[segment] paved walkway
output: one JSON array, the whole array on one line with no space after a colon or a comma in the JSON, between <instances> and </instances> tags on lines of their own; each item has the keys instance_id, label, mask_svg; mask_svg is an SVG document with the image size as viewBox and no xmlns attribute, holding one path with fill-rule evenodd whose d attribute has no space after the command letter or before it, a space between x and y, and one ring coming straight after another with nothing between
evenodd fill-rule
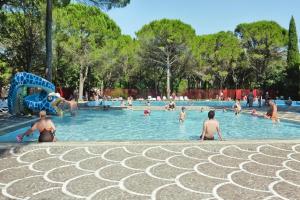
<instances>
[{"instance_id":1,"label":"paved walkway","mask_svg":"<svg viewBox=\"0 0 300 200\"><path fill-rule=\"evenodd\" d=\"M293 142L289 141L271 142L266 143L256 142L169 142L165 143L153 142L129 142L111 143L107 142L93 143L66 143L44 144L31 144L22 146L6 144L0 144L0 199L114 199L118 200L123 199L137 200L152 199L170 199L174 200L197 199L213 200L218 199L255 199L276 200L283 199L300 200L300 141Z\"/></svg>"}]
</instances>

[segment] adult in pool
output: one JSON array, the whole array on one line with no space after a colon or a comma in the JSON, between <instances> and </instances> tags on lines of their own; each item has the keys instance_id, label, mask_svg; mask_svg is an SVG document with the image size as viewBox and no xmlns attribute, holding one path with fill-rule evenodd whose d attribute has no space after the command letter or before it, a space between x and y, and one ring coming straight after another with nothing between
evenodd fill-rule
<instances>
[{"instance_id":1,"label":"adult in pool","mask_svg":"<svg viewBox=\"0 0 300 200\"><path fill-rule=\"evenodd\" d=\"M54 124L51 119L47 118L46 116L46 112L44 111L40 111L39 115L40 117L40 119L32 125L33 126L24 133L17 136L17 138L18 142L22 142L23 138L25 135L28 136L34 132L35 130L39 130L40 133L38 141L41 142L54 142L56 141L55 134L56 129Z\"/></svg>"},{"instance_id":2,"label":"adult in pool","mask_svg":"<svg viewBox=\"0 0 300 200\"><path fill-rule=\"evenodd\" d=\"M219 139L220 140L222 140L221 132L220 130L219 123L218 121L214 119L215 114L216 113L212 110L208 112L208 120L207 120L203 123L203 127L202 134L200 137L200 139L201 141L206 140L214 140L214 135L217 131Z\"/></svg>"},{"instance_id":3,"label":"adult in pool","mask_svg":"<svg viewBox=\"0 0 300 200\"><path fill-rule=\"evenodd\" d=\"M269 100L268 104L270 107L270 108L267 113L266 112L265 118L271 119L274 122L280 122L279 117L278 119L277 106L272 100Z\"/></svg>"}]
</instances>

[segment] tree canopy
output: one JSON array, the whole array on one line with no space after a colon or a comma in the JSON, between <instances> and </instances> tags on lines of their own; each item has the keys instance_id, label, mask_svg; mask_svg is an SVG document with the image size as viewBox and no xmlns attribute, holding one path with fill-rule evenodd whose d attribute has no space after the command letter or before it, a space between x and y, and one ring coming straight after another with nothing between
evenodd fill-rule
<instances>
[{"instance_id":1,"label":"tree canopy","mask_svg":"<svg viewBox=\"0 0 300 200\"><path fill-rule=\"evenodd\" d=\"M189 67L189 55L191 51L192 47L192 43L194 42L196 36L195 31L190 25L184 23L179 20L161 19L163 20L154 21L149 24L142 27L137 33L137 38L140 43L140 56L145 67L149 68L153 68L153 74L156 74L156 77L153 77L155 84L164 84L159 82L166 73L166 93L169 98L171 90L171 85L175 88L179 83L184 76L185 68Z\"/></svg>"},{"instance_id":2,"label":"tree canopy","mask_svg":"<svg viewBox=\"0 0 300 200\"><path fill-rule=\"evenodd\" d=\"M81 97L93 87L115 89L138 89L145 97L148 92L169 96L173 92L179 92L183 95L187 90L194 89L225 88L257 88L279 90L278 95L291 96L295 98L300 86L299 59L299 51L297 41L297 34L294 19L291 19L289 32L274 21L261 21L238 24L234 32L228 31L205 35L197 35L193 27L179 20L169 19L155 20L143 26L136 34L135 38L121 34L121 30L114 21L101 11L128 5L129 0L57 0L51 1L54 6L53 29L53 39L49 41L53 47L53 81L56 86L74 89L78 88ZM8 84L9 77L18 71L27 71L43 76L47 57L45 41L46 36L45 21L47 1L31 0L2 0L0 14L1 21L0 30L0 88Z\"/></svg>"},{"instance_id":3,"label":"tree canopy","mask_svg":"<svg viewBox=\"0 0 300 200\"><path fill-rule=\"evenodd\" d=\"M235 30L236 35L241 39L242 46L246 49L249 60L250 67L255 71L256 77L256 86L261 87L267 87L275 83L272 82L273 78L269 76L273 68L273 67L277 67L282 73L285 69L285 65L283 61L286 54L286 46L288 41L288 37L287 30L281 27L280 25L273 21L260 21L252 23L246 23L238 25Z\"/></svg>"},{"instance_id":4,"label":"tree canopy","mask_svg":"<svg viewBox=\"0 0 300 200\"><path fill-rule=\"evenodd\" d=\"M95 7L86 6L81 4L69 5L69 6L57 9L55 13L55 32L57 41L57 45L60 51L56 53L60 60L64 59L68 59L73 68L78 68L79 76L79 99L81 99L83 94L84 84L89 72L90 68L96 65L99 57L97 54L100 48L104 46L107 40L115 39L121 35L120 28L105 14ZM61 64L58 59L58 66Z\"/></svg>"}]
</instances>

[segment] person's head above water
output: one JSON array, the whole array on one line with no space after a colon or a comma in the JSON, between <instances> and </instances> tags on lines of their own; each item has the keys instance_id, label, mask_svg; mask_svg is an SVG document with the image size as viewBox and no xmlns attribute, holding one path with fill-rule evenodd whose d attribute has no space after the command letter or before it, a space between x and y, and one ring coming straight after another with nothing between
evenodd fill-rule
<instances>
[{"instance_id":1,"label":"person's head above water","mask_svg":"<svg viewBox=\"0 0 300 200\"><path fill-rule=\"evenodd\" d=\"M186 108L184 106L180 109L182 109L183 112Z\"/></svg>"},{"instance_id":2,"label":"person's head above water","mask_svg":"<svg viewBox=\"0 0 300 200\"><path fill-rule=\"evenodd\" d=\"M43 110L39 112L40 119L41 118L45 118L46 116L46 111Z\"/></svg>"},{"instance_id":3,"label":"person's head above water","mask_svg":"<svg viewBox=\"0 0 300 200\"><path fill-rule=\"evenodd\" d=\"M208 117L209 119L213 119L215 115L215 111L211 110L208 112Z\"/></svg>"}]
</instances>

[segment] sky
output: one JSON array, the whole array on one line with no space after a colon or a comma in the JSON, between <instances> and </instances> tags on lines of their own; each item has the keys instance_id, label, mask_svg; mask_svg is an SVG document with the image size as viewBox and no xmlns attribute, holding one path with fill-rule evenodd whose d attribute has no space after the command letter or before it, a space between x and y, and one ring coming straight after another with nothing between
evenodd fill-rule
<instances>
[{"instance_id":1,"label":"sky","mask_svg":"<svg viewBox=\"0 0 300 200\"><path fill-rule=\"evenodd\" d=\"M116 8L109 11L107 13L120 27L123 34L128 34L135 38L135 32L142 28L142 26L149 23L154 20L165 18L174 19L179 19L188 24L192 25L198 35L216 33L220 31L234 31L237 24L248 22L252 22L260 20L271 20L275 21L285 28L288 29L290 19L293 14L295 19L298 32L298 38L300 35L300 0L131 0L130 4L124 8Z\"/></svg>"}]
</instances>

